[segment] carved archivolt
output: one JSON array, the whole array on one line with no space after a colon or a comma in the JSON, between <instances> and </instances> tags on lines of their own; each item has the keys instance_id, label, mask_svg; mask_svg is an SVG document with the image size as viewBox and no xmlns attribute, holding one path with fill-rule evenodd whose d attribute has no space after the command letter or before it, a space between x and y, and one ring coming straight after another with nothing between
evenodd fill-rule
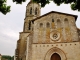
<instances>
[{"instance_id":1,"label":"carved archivolt","mask_svg":"<svg viewBox=\"0 0 80 60\"><path fill-rule=\"evenodd\" d=\"M62 50L56 47L52 48L46 53L44 60L50 60L51 56L55 53L59 54L61 58L61 60L67 60L66 55Z\"/></svg>"}]
</instances>

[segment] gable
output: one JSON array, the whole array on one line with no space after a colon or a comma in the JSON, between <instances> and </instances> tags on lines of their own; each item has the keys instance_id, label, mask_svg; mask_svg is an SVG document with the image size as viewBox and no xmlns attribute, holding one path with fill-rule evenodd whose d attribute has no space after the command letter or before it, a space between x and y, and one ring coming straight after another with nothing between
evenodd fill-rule
<instances>
[{"instance_id":1,"label":"gable","mask_svg":"<svg viewBox=\"0 0 80 60\"><path fill-rule=\"evenodd\" d=\"M70 41L74 40L72 41L78 40L78 38L77 31L75 27L76 27L75 21L75 17L71 15L62 14L58 13L50 13L46 15L38 18L35 20L33 20L34 24L33 23L33 28L34 36L36 36L36 38L34 38L34 43L36 43L40 41L41 43L42 43L43 42L44 44L43 40L44 42L44 39L46 44L46 41L51 42L55 42L51 40L55 40L50 36L52 36L54 32L58 34L60 36L61 34L61 39L59 36L60 39L56 42L59 42L64 39L64 40L68 40L69 38L69 42ZM71 33L73 35L71 38ZM59 33L60 34L57 33L58 31ZM40 40L38 38L39 36ZM47 37L46 38L46 39L43 38ZM41 42L41 41L42 39L42 42Z\"/></svg>"},{"instance_id":2,"label":"gable","mask_svg":"<svg viewBox=\"0 0 80 60\"><path fill-rule=\"evenodd\" d=\"M75 22L75 18L77 18L77 16L75 16L66 14L51 12L53 13L49 13L40 17L36 18L37 19L31 20L34 22L34 26L37 26L38 27L40 23L44 24L45 25L48 23L52 24L52 23L53 21L55 25L57 25L57 21L60 20L61 24L65 22L64 21L66 18L69 22L67 23L72 24L70 23L74 24L72 22L76 23ZM53 26L54 25L52 25L52 26Z\"/></svg>"},{"instance_id":3,"label":"gable","mask_svg":"<svg viewBox=\"0 0 80 60\"><path fill-rule=\"evenodd\" d=\"M58 14L62 15L71 16L75 18L75 22L77 18L77 15L76 15L65 13L53 11L50 12L45 14L32 20L34 23L34 21L42 18L50 14Z\"/></svg>"}]
</instances>

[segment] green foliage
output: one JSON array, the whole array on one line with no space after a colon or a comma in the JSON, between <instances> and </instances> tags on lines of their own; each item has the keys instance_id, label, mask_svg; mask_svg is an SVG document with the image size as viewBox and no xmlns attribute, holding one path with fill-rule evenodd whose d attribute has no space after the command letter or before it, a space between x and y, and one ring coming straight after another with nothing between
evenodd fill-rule
<instances>
[{"instance_id":1,"label":"green foliage","mask_svg":"<svg viewBox=\"0 0 80 60\"><path fill-rule=\"evenodd\" d=\"M50 1L48 0L33 0L33 2L40 3L42 8L43 7L45 6L45 5L50 3Z\"/></svg>"},{"instance_id":2,"label":"green foliage","mask_svg":"<svg viewBox=\"0 0 80 60\"><path fill-rule=\"evenodd\" d=\"M14 60L14 56L10 57L12 56L5 55L2 55L1 60Z\"/></svg>"},{"instance_id":3,"label":"green foliage","mask_svg":"<svg viewBox=\"0 0 80 60\"><path fill-rule=\"evenodd\" d=\"M71 8L72 10L76 10L80 11L80 0L52 0L53 2L59 6L63 3L66 4L71 4ZM10 13L10 6L7 6L6 3L7 0L0 0L0 12L1 12L6 15L9 11ZM41 4L41 7L44 7L45 5L50 3L50 0L31 0L34 2ZM15 4L22 4L22 2L26 2L26 0L13 0L12 1L17 3Z\"/></svg>"},{"instance_id":4,"label":"green foliage","mask_svg":"<svg viewBox=\"0 0 80 60\"><path fill-rule=\"evenodd\" d=\"M2 59L0 60L11 60L11 56L3 55L2 54Z\"/></svg>"},{"instance_id":5,"label":"green foliage","mask_svg":"<svg viewBox=\"0 0 80 60\"><path fill-rule=\"evenodd\" d=\"M59 6L63 3L66 4L71 4L71 8L72 10L76 10L80 11L80 0L52 0L53 2ZM40 3L43 8L46 4L49 4L50 0L33 0L33 2L35 2Z\"/></svg>"},{"instance_id":6,"label":"green foliage","mask_svg":"<svg viewBox=\"0 0 80 60\"><path fill-rule=\"evenodd\" d=\"M22 2L26 2L26 0L13 0L13 2L16 2L18 4L22 4Z\"/></svg>"},{"instance_id":7,"label":"green foliage","mask_svg":"<svg viewBox=\"0 0 80 60\"><path fill-rule=\"evenodd\" d=\"M6 3L7 0L0 0L0 12L2 12L4 14L8 13L9 11L10 13L10 6L7 6Z\"/></svg>"}]
</instances>

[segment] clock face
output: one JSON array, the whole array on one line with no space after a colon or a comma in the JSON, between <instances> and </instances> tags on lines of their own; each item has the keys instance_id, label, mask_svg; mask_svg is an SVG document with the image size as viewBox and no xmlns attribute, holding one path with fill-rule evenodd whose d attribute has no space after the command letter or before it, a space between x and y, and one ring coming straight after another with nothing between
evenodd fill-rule
<instances>
[{"instance_id":1,"label":"clock face","mask_svg":"<svg viewBox=\"0 0 80 60\"><path fill-rule=\"evenodd\" d=\"M55 41L59 40L60 36L60 33L58 32L51 32L50 37L51 39Z\"/></svg>"}]
</instances>

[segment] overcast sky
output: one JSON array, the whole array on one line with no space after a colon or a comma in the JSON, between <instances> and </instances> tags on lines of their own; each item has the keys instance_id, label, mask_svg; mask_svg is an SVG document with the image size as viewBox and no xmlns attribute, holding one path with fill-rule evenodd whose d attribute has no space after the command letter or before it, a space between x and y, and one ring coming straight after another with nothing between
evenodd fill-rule
<instances>
[{"instance_id":1,"label":"overcast sky","mask_svg":"<svg viewBox=\"0 0 80 60\"><path fill-rule=\"evenodd\" d=\"M0 53L3 55L9 55L13 56L16 48L16 44L18 39L19 39L19 32L22 32L23 30L23 25L25 16L26 6L29 1L30 0L26 0L28 1L26 2L21 5L17 5L10 0L8 0L7 4L10 5L11 5L11 12L6 15L2 15L4 14L0 13ZM50 4L45 6L45 7L41 9L41 15L45 14L51 11L55 11L67 13L72 14L78 15L78 18L76 22L77 27L80 28L80 12L74 11L73 12L70 8L70 5L67 4L67 5L62 4L61 6L56 6L56 3L55 5L52 1Z\"/></svg>"}]
</instances>

